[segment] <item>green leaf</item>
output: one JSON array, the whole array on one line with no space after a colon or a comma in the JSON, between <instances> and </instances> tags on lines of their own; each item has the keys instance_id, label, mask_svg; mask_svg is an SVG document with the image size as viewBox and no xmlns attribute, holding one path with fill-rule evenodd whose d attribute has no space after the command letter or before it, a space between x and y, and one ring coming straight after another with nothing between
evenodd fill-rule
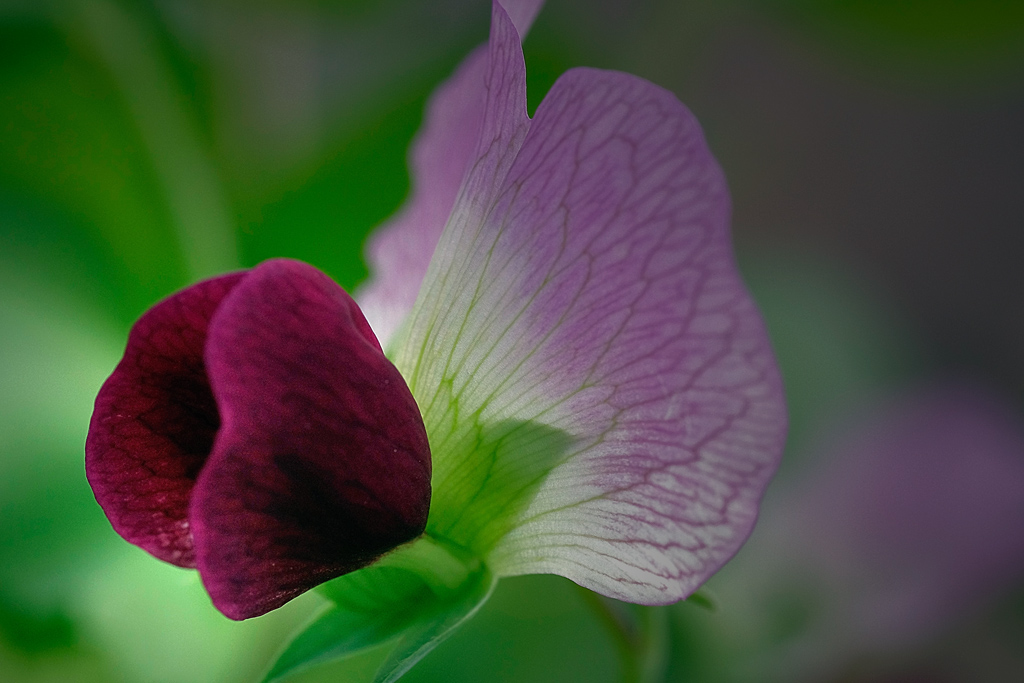
<instances>
[{"instance_id":1,"label":"green leaf","mask_svg":"<svg viewBox=\"0 0 1024 683\"><path fill-rule=\"evenodd\" d=\"M392 683L397 680L448 637L462 624L475 614L491 594L496 584L496 578L485 569L467 581L465 590L448 599L439 599L434 605L434 609L410 627L378 670L374 683Z\"/></svg>"},{"instance_id":2,"label":"green leaf","mask_svg":"<svg viewBox=\"0 0 1024 683\"><path fill-rule=\"evenodd\" d=\"M334 603L319 613L286 647L264 679L264 683L270 683L315 665L349 657L392 640L400 638L378 673L377 681L395 681L448 636L483 604L493 589L495 580L487 570L479 566L459 586L442 590L418 573L407 568L388 565L386 557L383 562L334 580L320 587L318 591Z\"/></svg>"},{"instance_id":3,"label":"green leaf","mask_svg":"<svg viewBox=\"0 0 1024 683\"><path fill-rule=\"evenodd\" d=\"M717 611L718 602L717 598L706 587L702 587L686 598L685 602L702 608L712 612Z\"/></svg>"},{"instance_id":4,"label":"green leaf","mask_svg":"<svg viewBox=\"0 0 1024 683\"><path fill-rule=\"evenodd\" d=\"M288 675L317 664L350 656L392 639L413 621L416 615L415 609L371 612L357 611L331 605L320 613L285 649L264 679L265 683L279 680Z\"/></svg>"},{"instance_id":5,"label":"green leaf","mask_svg":"<svg viewBox=\"0 0 1024 683\"><path fill-rule=\"evenodd\" d=\"M334 603L321 612L290 642L274 664L264 681L268 683L314 665L351 656L392 639L417 619L421 611L429 608L434 596L426 584L415 572L379 564L345 575L318 587L318 592Z\"/></svg>"}]
</instances>

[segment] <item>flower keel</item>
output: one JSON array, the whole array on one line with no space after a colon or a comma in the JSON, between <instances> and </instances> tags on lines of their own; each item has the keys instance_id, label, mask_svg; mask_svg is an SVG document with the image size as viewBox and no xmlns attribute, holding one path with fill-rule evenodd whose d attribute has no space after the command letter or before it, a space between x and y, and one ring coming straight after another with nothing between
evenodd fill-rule
<instances>
[{"instance_id":1,"label":"flower keel","mask_svg":"<svg viewBox=\"0 0 1024 683\"><path fill-rule=\"evenodd\" d=\"M241 619L265 613L321 582L370 564L382 554L422 533L430 498L430 455L418 409L400 375L386 359L357 307L344 291L316 269L294 261L273 260L245 273L200 283L157 306L137 323L124 360L100 393L87 447L87 469L99 502L122 535L164 560L181 549L179 565L195 564L215 605L230 618ZM176 489L166 488L160 467L175 474ZM164 372L156 378L147 371L160 358ZM173 388L154 395L153 385Z\"/></svg>"}]
</instances>

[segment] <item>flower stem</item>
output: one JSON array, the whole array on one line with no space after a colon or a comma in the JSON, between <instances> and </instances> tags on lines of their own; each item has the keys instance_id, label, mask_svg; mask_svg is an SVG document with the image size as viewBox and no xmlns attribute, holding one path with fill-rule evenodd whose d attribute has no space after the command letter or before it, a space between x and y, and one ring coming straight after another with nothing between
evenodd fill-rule
<instances>
[{"instance_id":1,"label":"flower stem","mask_svg":"<svg viewBox=\"0 0 1024 683\"><path fill-rule=\"evenodd\" d=\"M664 680L669 646L667 613L664 608L639 605L628 605L607 598L580 587L585 600L613 637L622 663L624 683L657 683Z\"/></svg>"}]
</instances>

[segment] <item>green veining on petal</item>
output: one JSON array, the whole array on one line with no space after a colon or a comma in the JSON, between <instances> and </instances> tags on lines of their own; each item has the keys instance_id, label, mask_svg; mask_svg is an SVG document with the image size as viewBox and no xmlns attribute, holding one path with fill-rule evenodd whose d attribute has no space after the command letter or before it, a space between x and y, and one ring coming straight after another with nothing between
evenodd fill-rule
<instances>
[{"instance_id":1,"label":"green veining on petal","mask_svg":"<svg viewBox=\"0 0 1024 683\"><path fill-rule=\"evenodd\" d=\"M458 394L453 393L452 382L442 382L438 395L419 404L429 406L423 417L430 442L434 466L431 509L427 527L427 534L463 547L476 557L485 557L501 538L516 525L550 472L565 460L573 441L568 433L536 421L508 419L487 419L487 403L470 413L463 410Z\"/></svg>"}]
</instances>

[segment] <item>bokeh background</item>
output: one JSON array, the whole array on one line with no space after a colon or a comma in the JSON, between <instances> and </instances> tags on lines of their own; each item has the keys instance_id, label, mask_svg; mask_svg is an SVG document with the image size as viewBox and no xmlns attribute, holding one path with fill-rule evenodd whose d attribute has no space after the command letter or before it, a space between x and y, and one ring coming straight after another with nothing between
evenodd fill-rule
<instances>
[{"instance_id":1,"label":"bokeh background","mask_svg":"<svg viewBox=\"0 0 1024 683\"><path fill-rule=\"evenodd\" d=\"M853 683L1024 681L1024 275L1024 4L1008 0L549 0L525 43L531 110L562 71L582 64L633 72L673 91L696 113L731 183L740 266L767 319L786 379L793 426L786 457L752 541L710 585L713 609L689 603L649 612L597 604L564 579L534 576L504 581L480 615L409 674L409 681L621 681L620 652L647 652L649 680ZM367 276L361 248L368 233L397 209L408 189L405 157L430 92L488 32L487 0L5 0L0 3L0 680L134 683L255 682L286 638L320 603L311 594L266 617L234 624L213 611L194 574L161 564L117 538L96 505L84 477L83 445L95 392L119 358L130 325L151 303L202 277L283 255L307 260L351 290ZM296 675L295 681L368 680L379 652Z\"/></svg>"}]
</instances>

